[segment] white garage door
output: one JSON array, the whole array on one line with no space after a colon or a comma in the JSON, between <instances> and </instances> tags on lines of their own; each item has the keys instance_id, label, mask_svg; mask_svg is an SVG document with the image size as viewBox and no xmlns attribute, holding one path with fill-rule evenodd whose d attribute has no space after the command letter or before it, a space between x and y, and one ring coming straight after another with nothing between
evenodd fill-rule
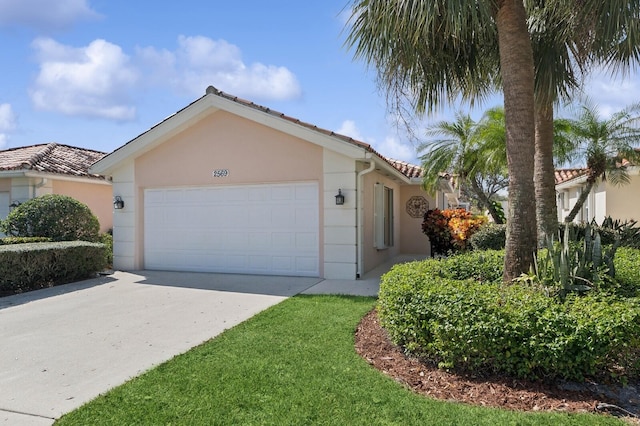
<instances>
[{"instance_id":1,"label":"white garage door","mask_svg":"<svg viewBox=\"0 0 640 426\"><path fill-rule=\"evenodd\" d=\"M144 195L144 261L146 269L279 275L304 276L319 276L319 218L318 183L291 183L285 184L146 189Z\"/></svg>"}]
</instances>

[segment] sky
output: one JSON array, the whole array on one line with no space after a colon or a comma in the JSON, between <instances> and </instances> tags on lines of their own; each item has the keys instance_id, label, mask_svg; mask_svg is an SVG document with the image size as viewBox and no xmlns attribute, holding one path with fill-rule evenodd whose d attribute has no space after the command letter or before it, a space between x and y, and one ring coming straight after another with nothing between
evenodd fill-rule
<instances>
[{"instance_id":1,"label":"sky","mask_svg":"<svg viewBox=\"0 0 640 426\"><path fill-rule=\"evenodd\" d=\"M377 89L374 70L353 58L353 53L345 45L350 0L297 1L283 0L207 1L203 0L161 1L135 0L0 0L0 149L53 142L107 152L114 150L203 95L207 86L212 85L221 90L321 127L369 143L384 156L419 164L415 144L397 124L387 107L385 95ZM612 79L604 73L597 73L587 83L585 93L606 116L640 99L640 78L634 69L626 78ZM455 110L469 111L468 104L444 105L419 125L427 127L441 120L453 120ZM497 94L471 112L478 119L483 110L502 104L501 95Z\"/></svg>"}]
</instances>

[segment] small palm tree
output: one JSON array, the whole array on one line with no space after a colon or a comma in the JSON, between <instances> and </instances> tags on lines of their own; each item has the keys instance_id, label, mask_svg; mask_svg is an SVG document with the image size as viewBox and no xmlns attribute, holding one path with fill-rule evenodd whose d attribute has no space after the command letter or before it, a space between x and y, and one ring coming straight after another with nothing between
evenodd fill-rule
<instances>
[{"instance_id":1,"label":"small palm tree","mask_svg":"<svg viewBox=\"0 0 640 426\"><path fill-rule=\"evenodd\" d=\"M580 107L580 113L577 119L570 121L572 133L575 137L576 147L575 152L578 157L586 160L587 170L586 186L565 221L572 222L579 212L593 188L600 181L608 180L614 185L624 185L631 181L623 159L633 163L640 160L640 152L634 150L640 143L640 103L631 105L614 114L608 119L601 119L595 105L587 103Z\"/></svg>"},{"instance_id":2,"label":"small palm tree","mask_svg":"<svg viewBox=\"0 0 640 426\"><path fill-rule=\"evenodd\" d=\"M455 121L441 121L427 129L426 136L436 138L418 146L418 152L426 152L420 157L423 170L423 186L427 191L434 192L438 189L440 174L445 171L457 177L459 188L468 190L481 208L487 209L496 223L503 223L502 215L497 211L492 199L498 191L506 188L506 172L506 158L504 116L504 108L495 108L486 112L481 122L477 123L467 114L457 113ZM495 184L489 190L484 184L487 180Z\"/></svg>"}]
</instances>

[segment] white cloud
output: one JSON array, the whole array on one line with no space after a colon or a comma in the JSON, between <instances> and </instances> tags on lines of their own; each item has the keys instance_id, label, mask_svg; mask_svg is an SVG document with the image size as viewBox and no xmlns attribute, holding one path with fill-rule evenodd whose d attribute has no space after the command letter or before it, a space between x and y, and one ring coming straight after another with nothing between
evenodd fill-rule
<instances>
[{"instance_id":1,"label":"white cloud","mask_svg":"<svg viewBox=\"0 0 640 426\"><path fill-rule=\"evenodd\" d=\"M636 71L627 76L612 76L603 70L599 70L592 73L585 83L585 95L597 106L599 111L602 116L608 118L613 114L636 102L640 99L640 77Z\"/></svg>"},{"instance_id":2,"label":"white cloud","mask_svg":"<svg viewBox=\"0 0 640 426\"><path fill-rule=\"evenodd\" d=\"M9 133L14 130L17 126L17 119L15 114L10 104L4 103L0 105L0 148L4 147L7 143L9 137L7 133Z\"/></svg>"},{"instance_id":3,"label":"white cloud","mask_svg":"<svg viewBox=\"0 0 640 426\"><path fill-rule=\"evenodd\" d=\"M373 144L376 150L386 157L398 160L406 161L413 164L417 164L415 149L411 144L401 142L396 136L386 136L383 142Z\"/></svg>"},{"instance_id":4,"label":"white cloud","mask_svg":"<svg viewBox=\"0 0 640 426\"><path fill-rule=\"evenodd\" d=\"M386 157L397 160L406 161L413 164L417 164L415 148L412 144L400 141L398 137L389 135L385 137L382 142L378 142L373 138L363 136L362 132L358 128L356 124L353 120L345 120L337 131L337 133L351 137L359 141L367 143L373 147L377 152Z\"/></svg>"},{"instance_id":5,"label":"white cloud","mask_svg":"<svg viewBox=\"0 0 640 426\"><path fill-rule=\"evenodd\" d=\"M88 46L77 48L64 45L48 38L35 39L32 45L36 52L37 59L40 63L40 71L30 91L31 99L37 109L59 112L68 115L76 115L119 120L132 120L135 116L135 108L129 104L128 93L138 79L138 72L130 65L128 56L122 52L121 47L99 39L91 42Z\"/></svg>"},{"instance_id":6,"label":"white cloud","mask_svg":"<svg viewBox=\"0 0 640 426\"><path fill-rule=\"evenodd\" d=\"M17 121L16 116L10 104L6 103L2 103L4 104L0 104L0 132L5 132L10 131L15 129L17 125Z\"/></svg>"},{"instance_id":7,"label":"white cloud","mask_svg":"<svg viewBox=\"0 0 640 426\"><path fill-rule=\"evenodd\" d=\"M0 26L25 26L33 28L43 31L68 28L78 21L94 19L101 16L89 6L86 0L0 0Z\"/></svg>"},{"instance_id":8,"label":"white cloud","mask_svg":"<svg viewBox=\"0 0 640 426\"><path fill-rule=\"evenodd\" d=\"M224 40L215 40L202 36L178 36L178 47L176 51L160 50L150 47L138 49L138 57L150 71L156 83L170 83L174 90L196 96L203 95L207 86L212 85L223 91L240 96L258 100L285 100L298 98L301 94L301 88L294 74L285 67L259 63L245 64L240 49Z\"/></svg>"},{"instance_id":9,"label":"white cloud","mask_svg":"<svg viewBox=\"0 0 640 426\"><path fill-rule=\"evenodd\" d=\"M345 120L337 131L336 133L347 136L359 141L364 142L364 138L353 120Z\"/></svg>"}]
</instances>

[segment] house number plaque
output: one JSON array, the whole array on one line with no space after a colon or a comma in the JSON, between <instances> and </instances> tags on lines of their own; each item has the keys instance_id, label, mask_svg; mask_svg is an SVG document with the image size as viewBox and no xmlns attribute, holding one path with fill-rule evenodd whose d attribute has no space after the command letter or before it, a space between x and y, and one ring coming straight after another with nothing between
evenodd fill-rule
<instances>
[{"instance_id":1,"label":"house number plaque","mask_svg":"<svg viewBox=\"0 0 640 426\"><path fill-rule=\"evenodd\" d=\"M227 169L215 169L217 170L213 170L212 175L213 178L220 178L227 177L229 174L229 170Z\"/></svg>"}]
</instances>

